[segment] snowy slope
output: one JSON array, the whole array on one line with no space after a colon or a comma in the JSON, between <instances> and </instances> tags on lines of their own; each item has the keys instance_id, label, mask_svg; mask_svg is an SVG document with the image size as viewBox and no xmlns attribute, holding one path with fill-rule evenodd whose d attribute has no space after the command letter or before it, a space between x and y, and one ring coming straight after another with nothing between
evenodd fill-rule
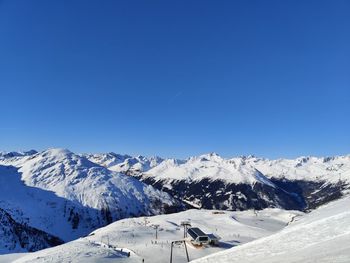
<instances>
[{"instance_id":1,"label":"snowy slope","mask_svg":"<svg viewBox=\"0 0 350 263\"><path fill-rule=\"evenodd\" d=\"M156 176L156 180L165 178L179 180L187 179L194 180L199 180L206 178L225 180L235 183L244 182L251 183L257 180L250 177L252 168L256 169L269 178L285 178L289 180L320 181L327 181L332 183L336 183L340 180L350 183L350 155L343 156L323 157L301 157L294 159L281 159L271 160L254 156L230 158L223 158L214 153L202 155L197 157L192 157L186 160L167 159L163 159L159 157L149 157L139 156L135 157L113 153L108 153L104 154L82 154L81 156L90 160L90 161L105 167L113 171L126 173L129 172L133 175L138 175L141 173L148 175ZM0 152L0 164L17 166L37 152L32 150L25 152Z\"/></svg>"},{"instance_id":2,"label":"snowy slope","mask_svg":"<svg viewBox=\"0 0 350 263\"><path fill-rule=\"evenodd\" d=\"M17 168L5 166L0 166L0 198L0 207L9 213L14 219L59 237L66 241L85 235L95 229L119 219L134 216L158 214L178 209L180 204L167 194L157 190L150 186L142 183L134 178L111 171L67 150L59 149L51 149L46 151L29 156L7 158L5 163L17 165Z\"/></svg>"},{"instance_id":3,"label":"snowy slope","mask_svg":"<svg viewBox=\"0 0 350 263\"><path fill-rule=\"evenodd\" d=\"M32 254L18 254L0 255L0 263L10 263L8 262L17 263L42 263L46 262L57 263L67 263L65 262L74 263L111 263L115 262L122 263L142 263L142 259L131 252L130 258L128 255L129 250L125 249L122 251L96 243L89 242L85 239L80 239L73 242L70 242L60 246L39 251Z\"/></svg>"},{"instance_id":4,"label":"snowy slope","mask_svg":"<svg viewBox=\"0 0 350 263\"><path fill-rule=\"evenodd\" d=\"M332 183L337 183L340 179L350 184L350 156L321 157L301 157L294 159L285 159L271 160L253 157L245 158L245 162L250 165L252 165L258 169L268 177L282 178L286 178L290 180L319 181L326 181Z\"/></svg>"},{"instance_id":5,"label":"snowy slope","mask_svg":"<svg viewBox=\"0 0 350 263\"><path fill-rule=\"evenodd\" d=\"M296 196L281 189L254 167L245 163L243 160L231 160L225 159L216 154L215 153L190 158L185 161L170 159L164 161L157 166L144 173L139 176L141 180L160 189L168 192L176 197L181 198L186 202L194 206L209 209L235 210L256 209L262 209L268 207L280 207L292 209L302 209L303 205Z\"/></svg>"},{"instance_id":6,"label":"snowy slope","mask_svg":"<svg viewBox=\"0 0 350 263\"><path fill-rule=\"evenodd\" d=\"M31 158L32 158L33 155L37 154L37 151L33 150L29 150L31 151L15 152L0 152L0 165L9 165L16 166L16 167L21 165L27 160Z\"/></svg>"},{"instance_id":7,"label":"snowy slope","mask_svg":"<svg viewBox=\"0 0 350 263\"><path fill-rule=\"evenodd\" d=\"M264 263L283 262L287 263L292 262L300 262L304 263L313 262L330 262L337 263L350 261L350 212L349 210L350 198L348 197L342 199L328 204L301 218L297 218L296 220L283 230L275 234L229 250L224 252L218 253L192 262L202 263L245 262L257 262Z\"/></svg>"},{"instance_id":8,"label":"snowy slope","mask_svg":"<svg viewBox=\"0 0 350 263\"><path fill-rule=\"evenodd\" d=\"M269 160L252 156L227 159L221 157L213 153L190 158L186 160L164 159L158 158L134 157L127 155L121 155L113 153L105 154L86 154L77 156L84 160L91 160L90 165L107 168L111 171L123 172L159 189L165 191L195 207L200 207L210 209L223 209L238 210L255 208L260 209L268 207L282 207L288 209L296 209L308 211L314 209L323 204L339 198L350 191L350 156L328 157L324 158L308 157L302 157L295 159L287 159ZM21 168L24 163L33 159L37 160L36 155L16 153L0 155L0 163L14 165Z\"/></svg>"},{"instance_id":9,"label":"snowy slope","mask_svg":"<svg viewBox=\"0 0 350 263\"><path fill-rule=\"evenodd\" d=\"M71 240L88 233L101 225L98 221L99 215L98 211L84 207L78 203L59 197L53 192L34 187L31 187L23 183L21 176L23 175L18 172L17 168L9 166L0 166L0 208L7 212L16 222L36 228L58 237L64 240ZM78 223L79 218L83 218L86 220L82 220Z\"/></svg>"},{"instance_id":10,"label":"snowy slope","mask_svg":"<svg viewBox=\"0 0 350 263\"><path fill-rule=\"evenodd\" d=\"M240 184L253 184L257 182L267 184L274 187L273 183L259 173L253 166L245 165L241 161L227 160L214 153L208 154L197 157L192 157L185 161L180 161L172 159L169 159L161 163L157 166L143 174L144 177L151 177L157 181L160 180L176 180L199 181L203 179L209 179L210 181L221 180L231 183Z\"/></svg>"},{"instance_id":11,"label":"snowy slope","mask_svg":"<svg viewBox=\"0 0 350 263\"><path fill-rule=\"evenodd\" d=\"M144 258L145 262L160 263L168 262L170 254L170 241L183 239L183 229L180 224L183 220L190 220L192 225L200 228L207 233L214 233L221 237L219 248L209 246L199 249L194 247L189 243L187 243L189 255L190 259L196 259L219 251L226 250L231 247L270 235L284 227L291 221L293 217L303 215L299 212L287 211L276 209L266 209L255 214L253 211L235 212L224 212L201 210L190 210L174 214L120 220L103 228L96 230L87 237L66 244L62 246L44 250L31 254L23 255L16 262L59 262L71 260L72 262L141 262ZM173 258L174 262L185 262L185 252L183 246L175 246ZM131 257L127 258L117 257L122 248L124 252L131 252ZM155 238L155 225L159 226L158 235L158 239ZM110 245L110 249L103 245ZM0 261L4 258L0 256Z\"/></svg>"},{"instance_id":12,"label":"snowy slope","mask_svg":"<svg viewBox=\"0 0 350 263\"><path fill-rule=\"evenodd\" d=\"M340 180L350 183L350 156L340 156L319 158L317 157L301 157L294 159L287 159L269 160L252 156L227 159L223 158L216 154L212 153L196 157L192 157L184 161L169 159L165 160L155 167L144 173L144 176L148 176L152 177L156 180L185 180L198 181L208 177L211 181L222 180L233 183L246 183L250 184L258 182L269 183L266 179L260 180L254 176L255 170L260 171L265 177L272 178L284 178L290 180L319 181L326 181L332 183L336 183Z\"/></svg>"},{"instance_id":13,"label":"snowy slope","mask_svg":"<svg viewBox=\"0 0 350 263\"><path fill-rule=\"evenodd\" d=\"M122 155L118 154L111 152L113 153L99 154L85 154L81 155L95 163L105 167L113 171L117 172L121 172L130 175L136 175L147 171L161 163L163 159L159 157L151 157L149 158L142 156L133 157L128 155Z\"/></svg>"},{"instance_id":14,"label":"snowy slope","mask_svg":"<svg viewBox=\"0 0 350 263\"><path fill-rule=\"evenodd\" d=\"M311 157L303 157L292 160L285 159L269 160L252 156L227 159L221 157L216 154L208 154L182 161L171 159L165 160L155 167L139 175L142 181L180 197L193 205L209 209L230 209L235 210L255 208L260 209L267 207L282 207L286 209L292 209L307 210L314 209L323 204L339 198L350 191L350 156L321 158ZM253 200L259 200L258 204Z\"/></svg>"},{"instance_id":15,"label":"snowy slope","mask_svg":"<svg viewBox=\"0 0 350 263\"><path fill-rule=\"evenodd\" d=\"M167 194L156 190L152 187L146 185L131 177L121 174L113 172L67 150L59 149L51 149L37 155L23 164L19 171L23 173L22 178L27 185L33 186L53 191L58 195L67 199L98 210L103 210L107 213L106 217L111 216L111 220L114 220L131 216L146 214L150 215L162 212L165 205L170 206L174 204L174 200Z\"/></svg>"},{"instance_id":16,"label":"snowy slope","mask_svg":"<svg viewBox=\"0 0 350 263\"><path fill-rule=\"evenodd\" d=\"M36 251L64 243L60 239L56 237L22 223L17 222L13 219L9 213L0 208L0 237L1 235L0 244L0 254L11 252L17 252Z\"/></svg>"}]
</instances>

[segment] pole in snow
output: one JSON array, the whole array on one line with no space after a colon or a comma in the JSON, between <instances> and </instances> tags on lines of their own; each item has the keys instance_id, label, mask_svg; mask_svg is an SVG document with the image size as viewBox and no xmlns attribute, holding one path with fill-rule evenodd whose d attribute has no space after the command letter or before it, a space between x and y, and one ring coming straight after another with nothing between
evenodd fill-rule
<instances>
[{"instance_id":1,"label":"pole in snow","mask_svg":"<svg viewBox=\"0 0 350 263\"><path fill-rule=\"evenodd\" d=\"M189 260L189 256L187 248L186 241L184 240L180 240L176 241L172 241L171 244L170 262L171 263L172 263L173 248L174 244L179 244L183 243L185 247L185 249L187 261L187 262L191 261Z\"/></svg>"},{"instance_id":2,"label":"pole in snow","mask_svg":"<svg viewBox=\"0 0 350 263\"><path fill-rule=\"evenodd\" d=\"M190 221L182 221L181 223L181 227L182 225L184 229L184 234L183 238L186 238L187 236L187 231L188 227L191 227L191 225Z\"/></svg>"},{"instance_id":3,"label":"pole in snow","mask_svg":"<svg viewBox=\"0 0 350 263\"><path fill-rule=\"evenodd\" d=\"M156 239L158 239L158 231L159 225L154 225L154 226L156 233Z\"/></svg>"}]
</instances>

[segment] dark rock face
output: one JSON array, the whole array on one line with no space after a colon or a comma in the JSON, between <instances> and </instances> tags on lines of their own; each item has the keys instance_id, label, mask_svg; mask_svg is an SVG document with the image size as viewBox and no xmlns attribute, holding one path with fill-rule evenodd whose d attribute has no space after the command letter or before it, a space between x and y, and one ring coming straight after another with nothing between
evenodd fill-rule
<instances>
[{"instance_id":1,"label":"dark rock face","mask_svg":"<svg viewBox=\"0 0 350 263\"><path fill-rule=\"evenodd\" d=\"M253 185L245 184L237 184L227 183L221 180L211 181L207 179L191 182L182 180L178 181L172 181L169 188L169 182L157 181L149 177L143 178L140 175L139 179L146 183L151 185L160 190L167 192L176 198L193 204L197 207L207 209L230 210L240 210L255 209L259 210L270 207L277 207L289 210L293 210L308 211L326 203L337 199L342 196L342 192L347 186L344 184L338 184L334 185L324 182L300 181L291 181L284 179L278 179L274 178L270 180L277 186L275 188L267 184L257 183Z\"/></svg>"},{"instance_id":2,"label":"dark rock face","mask_svg":"<svg viewBox=\"0 0 350 263\"><path fill-rule=\"evenodd\" d=\"M63 241L57 237L56 237L45 232L21 223L16 222L7 212L0 208L1 222L0 230L1 236L1 244L3 249L7 249L10 251L25 251L32 252L51 247L63 244Z\"/></svg>"},{"instance_id":3,"label":"dark rock face","mask_svg":"<svg viewBox=\"0 0 350 263\"><path fill-rule=\"evenodd\" d=\"M350 187L348 185L342 182L339 182L335 184L331 184L327 182L323 181L316 182L312 181L294 180L280 179L272 178L271 181L279 187L284 190L294 194L300 198L304 204L304 208L299 210L309 211L329 202L338 199L343 196L342 191Z\"/></svg>"},{"instance_id":4,"label":"dark rock face","mask_svg":"<svg viewBox=\"0 0 350 263\"><path fill-rule=\"evenodd\" d=\"M150 178L141 179L146 183L154 186L154 187L167 192L176 198L197 204L201 208L209 209L230 210L263 209L269 207L277 207L302 210L305 205L303 201L291 193L287 192L282 189L259 183L253 185L243 184L229 184L221 180L213 181L206 179L196 182L178 181L174 181L170 184L172 188L164 187L164 182L154 180Z\"/></svg>"}]
</instances>

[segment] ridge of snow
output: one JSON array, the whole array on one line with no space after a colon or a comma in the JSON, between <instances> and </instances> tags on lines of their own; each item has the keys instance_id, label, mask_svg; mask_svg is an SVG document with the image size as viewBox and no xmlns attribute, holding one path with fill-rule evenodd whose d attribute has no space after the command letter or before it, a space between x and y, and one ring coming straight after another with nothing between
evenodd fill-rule
<instances>
[{"instance_id":1,"label":"ridge of snow","mask_svg":"<svg viewBox=\"0 0 350 263\"><path fill-rule=\"evenodd\" d=\"M120 205L127 206L130 213L138 214L140 210L147 214L147 206L152 214L151 203L151 199L158 199L170 205L173 201L169 195L154 189L153 187L146 185L131 177L118 173L113 172L88 160L87 158L79 156L67 150L61 149L51 149L36 155L35 158L26 161L19 170L22 174L22 178L27 185L34 186L54 191L57 194L70 200L78 202L85 206L97 209L108 208L117 212ZM121 213L120 217L125 217Z\"/></svg>"},{"instance_id":2,"label":"ridge of snow","mask_svg":"<svg viewBox=\"0 0 350 263\"><path fill-rule=\"evenodd\" d=\"M240 159L225 159L214 153L189 158L185 161L181 161L173 159L168 159L164 161L157 166L142 174L145 177L153 177L156 181L160 180L164 180L168 181L175 180L198 181L205 179L208 179L212 181L221 180L231 183L240 184L249 184L260 183L275 187L274 184L260 172L251 165L247 165Z\"/></svg>"},{"instance_id":3,"label":"ridge of snow","mask_svg":"<svg viewBox=\"0 0 350 263\"><path fill-rule=\"evenodd\" d=\"M340 181L350 183L350 155L327 157L321 157L303 156L293 159L279 159L273 160L257 157L253 155L230 158L224 158L214 152L202 155L190 157L186 160L170 159L160 159L149 165L149 158L142 159L128 156L117 164L111 165L106 162L93 160L90 155L89 159L108 168L108 169L121 172L131 171L131 175L142 175L145 177L154 177L155 180L178 180L197 181L205 178L212 180L222 180L233 183L247 183L251 184L257 182L272 184L268 179L273 178L284 178L290 180L319 181L325 181L334 184ZM258 170L264 177L255 177L255 170Z\"/></svg>"},{"instance_id":4,"label":"ridge of snow","mask_svg":"<svg viewBox=\"0 0 350 263\"><path fill-rule=\"evenodd\" d=\"M350 257L350 211L347 210L350 201L350 197L346 197L323 206L300 218L298 218L286 228L279 232L270 236L215 254L193 261L193 263L209 263L244 262L251 263L256 262L265 263L283 262L287 263L292 262L301 262L305 263L318 262L332 262L337 263L344 262L348 262Z\"/></svg>"},{"instance_id":5,"label":"ridge of snow","mask_svg":"<svg viewBox=\"0 0 350 263\"><path fill-rule=\"evenodd\" d=\"M164 160L157 156L152 157L148 158L140 155L136 157L133 157L129 155L122 155L114 153L108 153L106 154L86 154L82 155L91 161L95 163L105 167L112 171L125 173L130 172L135 174L147 171L152 168L156 166Z\"/></svg>"},{"instance_id":6,"label":"ridge of snow","mask_svg":"<svg viewBox=\"0 0 350 263\"><path fill-rule=\"evenodd\" d=\"M179 204L170 195L143 183L135 178L111 171L93 162L66 149L51 149L29 156L18 159L10 158L9 163L14 163L18 167L0 166L0 178L3 182L0 186L1 207L19 220L25 220L30 225L46 232L67 240L84 235L94 229L121 218L143 215L150 215L163 213L166 208Z\"/></svg>"}]
</instances>

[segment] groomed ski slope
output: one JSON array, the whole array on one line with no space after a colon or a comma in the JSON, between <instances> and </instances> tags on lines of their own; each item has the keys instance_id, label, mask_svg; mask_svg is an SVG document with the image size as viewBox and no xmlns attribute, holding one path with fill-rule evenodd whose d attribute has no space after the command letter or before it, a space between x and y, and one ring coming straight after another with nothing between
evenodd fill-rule
<instances>
[{"instance_id":1,"label":"groomed ski slope","mask_svg":"<svg viewBox=\"0 0 350 263\"><path fill-rule=\"evenodd\" d=\"M221 237L220 247L214 247L196 248L188 244L189 256L191 260L206 256L265 236L270 235L283 228L296 216L300 216L304 213L293 211L288 211L277 209L268 209L261 211L224 212L205 210L190 210L173 214L125 219L116 222L92 232L89 236L56 247L43 250L33 253L29 253L0 256L1 263L11 258L11 262L21 263L26 262L99 262L141 262L143 258L146 263L160 263L169 262L171 241L183 239L183 229L180 224L185 220L190 220L192 225L200 228L207 233L214 233ZM175 246L173 257L173 263L186 261L184 246ZM158 238L156 240L154 225L159 225ZM130 251L130 257L125 256Z\"/></svg>"},{"instance_id":2,"label":"groomed ski slope","mask_svg":"<svg viewBox=\"0 0 350 263\"><path fill-rule=\"evenodd\" d=\"M298 217L287 227L281 231L275 234L226 251L211 255L207 257L193 261L193 263L225 263L229 262L262 263L272 263L276 262L290 263L294 262L311 263L315 262L320 263L324 262L341 263L350 262L350 196L328 204L302 217Z\"/></svg>"}]
</instances>

